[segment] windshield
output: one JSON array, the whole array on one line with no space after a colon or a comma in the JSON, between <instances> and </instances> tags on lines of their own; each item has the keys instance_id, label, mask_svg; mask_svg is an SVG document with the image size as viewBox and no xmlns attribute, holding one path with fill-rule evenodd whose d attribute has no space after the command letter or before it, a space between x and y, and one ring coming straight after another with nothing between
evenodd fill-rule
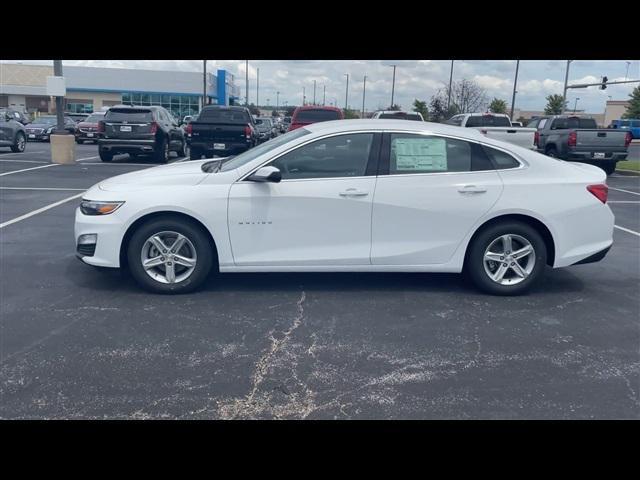
<instances>
[{"instance_id":1,"label":"windshield","mask_svg":"<svg viewBox=\"0 0 640 480\"><path fill-rule=\"evenodd\" d=\"M295 122L310 123L321 122L325 121L338 120L340 119L340 115L337 111L333 110L315 109L309 109L305 110L302 110L297 113L294 119Z\"/></svg>"},{"instance_id":2,"label":"windshield","mask_svg":"<svg viewBox=\"0 0 640 480\"><path fill-rule=\"evenodd\" d=\"M397 113L384 113L379 116L380 119L400 119L407 120L422 121L422 118L416 113L399 112Z\"/></svg>"},{"instance_id":3,"label":"windshield","mask_svg":"<svg viewBox=\"0 0 640 480\"><path fill-rule=\"evenodd\" d=\"M240 167L252 161L261 155L277 148L287 143L310 133L309 131L303 128L300 128L270 140L241 154L236 156L232 159L222 165L221 171L229 171Z\"/></svg>"},{"instance_id":4,"label":"windshield","mask_svg":"<svg viewBox=\"0 0 640 480\"><path fill-rule=\"evenodd\" d=\"M102 115L92 115L90 116L84 120L84 122L89 123L97 123L103 119L105 117Z\"/></svg>"},{"instance_id":5,"label":"windshield","mask_svg":"<svg viewBox=\"0 0 640 480\"><path fill-rule=\"evenodd\" d=\"M36 119L35 119L33 123L38 124L42 124L53 125L57 124L57 118L52 116L43 116Z\"/></svg>"},{"instance_id":6,"label":"windshield","mask_svg":"<svg viewBox=\"0 0 640 480\"><path fill-rule=\"evenodd\" d=\"M258 119L261 121L260 126L271 127L271 120L267 119Z\"/></svg>"}]
</instances>

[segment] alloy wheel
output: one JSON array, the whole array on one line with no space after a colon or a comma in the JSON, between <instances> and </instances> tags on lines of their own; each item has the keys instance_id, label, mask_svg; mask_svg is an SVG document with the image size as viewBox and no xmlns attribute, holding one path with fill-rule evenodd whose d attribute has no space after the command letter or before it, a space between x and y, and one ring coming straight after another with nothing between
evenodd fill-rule
<instances>
[{"instance_id":1,"label":"alloy wheel","mask_svg":"<svg viewBox=\"0 0 640 480\"><path fill-rule=\"evenodd\" d=\"M535 250L532 244L525 238L519 235L511 234L505 234L493 240L486 249L484 253L483 260L484 268L485 272L492 281L501 285L515 285L525 280L532 272L535 266L536 260Z\"/></svg>"},{"instance_id":2,"label":"alloy wheel","mask_svg":"<svg viewBox=\"0 0 640 480\"><path fill-rule=\"evenodd\" d=\"M146 273L155 280L161 283L171 284L181 282L189 278L195 269L197 261L196 249L193 244L186 236L174 231L162 231L149 237L143 245L141 253L141 263Z\"/></svg>"}]
</instances>

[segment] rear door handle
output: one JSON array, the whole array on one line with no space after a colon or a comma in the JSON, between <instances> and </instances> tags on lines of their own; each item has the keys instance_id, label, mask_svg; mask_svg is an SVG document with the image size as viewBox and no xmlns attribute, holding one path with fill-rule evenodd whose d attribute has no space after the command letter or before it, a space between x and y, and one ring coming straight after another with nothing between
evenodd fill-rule
<instances>
[{"instance_id":1,"label":"rear door handle","mask_svg":"<svg viewBox=\"0 0 640 480\"><path fill-rule=\"evenodd\" d=\"M357 196L364 196L368 195L368 191L361 190L354 188L349 188L345 190L340 192L339 191L339 195L344 197Z\"/></svg>"},{"instance_id":2,"label":"rear door handle","mask_svg":"<svg viewBox=\"0 0 640 480\"><path fill-rule=\"evenodd\" d=\"M464 195L472 195L486 193L487 189L483 187L479 187L474 185L464 185L458 189L458 192Z\"/></svg>"}]
</instances>

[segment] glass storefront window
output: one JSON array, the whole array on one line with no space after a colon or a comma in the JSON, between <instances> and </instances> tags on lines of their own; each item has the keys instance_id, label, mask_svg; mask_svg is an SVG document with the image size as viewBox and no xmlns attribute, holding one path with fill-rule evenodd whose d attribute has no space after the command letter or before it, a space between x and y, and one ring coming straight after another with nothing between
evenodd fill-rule
<instances>
[{"instance_id":1,"label":"glass storefront window","mask_svg":"<svg viewBox=\"0 0 640 480\"><path fill-rule=\"evenodd\" d=\"M69 101L66 105L66 111L73 113L93 113L93 103L69 103Z\"/></svg>"}]
</instances>

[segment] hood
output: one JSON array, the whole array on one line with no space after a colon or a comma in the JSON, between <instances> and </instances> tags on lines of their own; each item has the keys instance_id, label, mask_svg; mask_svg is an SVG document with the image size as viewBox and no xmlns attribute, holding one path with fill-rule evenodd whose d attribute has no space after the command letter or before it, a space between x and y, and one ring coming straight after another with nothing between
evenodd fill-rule
<instances>
[{"instance_id":1,"label":"hood","mask_svg":"<svg viewBox=\"0 0 640 480\"><path fill-rule=\"evenodd\" d=\"M98 123L88 122L81 122L76 125L79 127L98 127Z\"/></svg>"},{"instance_id":2,"label":"hood","mask_svg":"<svg viewBox=\"0 0 640 480\"><path fill-rule=\"evenodd\" d=\"M28 128L42 128L47 129L51 127L56 127L56 125L46 124L48 123L42 123L32 122L27 125Z\"/></svg>"},{"instance_id":3,"label":"hood","mask_svg":"<svg viewBox=\"0 0 640 480\"><path fill-rule=\"evenodd\" d=\"M202 164L212 160L202 160L182 162L178 162L168 165L164 165L112 177L100 183L98 186L101 190L114 192L137 191L162 186L191 186L196 185L204 180L209 174L203 172L201 168Z\"/></svg>"}]
</instances>

